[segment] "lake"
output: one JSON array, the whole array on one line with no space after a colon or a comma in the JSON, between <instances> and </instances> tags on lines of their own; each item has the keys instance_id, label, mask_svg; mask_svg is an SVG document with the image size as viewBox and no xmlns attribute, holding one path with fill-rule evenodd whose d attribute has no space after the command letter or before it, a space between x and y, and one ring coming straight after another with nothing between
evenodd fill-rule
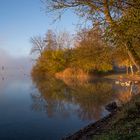
<instances>
[{"instance_id":1,"label":"lake","mask_svg":"<svg viewBox=\"0 0 140 140\"><path fill-rule=\"evenodd\" d=\"M132 96L132 87L123 87L119 85L116 85L114 81L101 79L86 81L76 81L68 79L63 81L50 77L46 78L42 76L31 77L29 72L25 72L20 69L16 69L11 72L11 70L6 70L0 71L0 139L3 140L58 140L65 136L71 134L92 122L94 122L107 115L109 112L104 108L106 104L115 101L120 104L126 102L130 100Z\"/></svg>"}]
</instances>

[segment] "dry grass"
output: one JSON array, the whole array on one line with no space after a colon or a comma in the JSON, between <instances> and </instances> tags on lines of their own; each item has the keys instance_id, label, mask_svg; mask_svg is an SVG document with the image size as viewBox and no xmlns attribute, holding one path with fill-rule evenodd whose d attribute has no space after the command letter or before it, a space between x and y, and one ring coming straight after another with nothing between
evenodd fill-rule
<instances>
[{"instance_id":1,"label":"dry grass","mask_svg":"<svg viewBox=\"0 0 140 140\"><path fill-rule=\"evenodd\" d=\"M55 76L57 79L64 79L62 80L68 79L66 80L70 79L77 80L83 82L81 81L86 81L92 78L92 76L90 74L86 73L82 70L80 69L76 69L68 68L64 70L64 71L56 73Z\"/></svg>"}]
</instances>

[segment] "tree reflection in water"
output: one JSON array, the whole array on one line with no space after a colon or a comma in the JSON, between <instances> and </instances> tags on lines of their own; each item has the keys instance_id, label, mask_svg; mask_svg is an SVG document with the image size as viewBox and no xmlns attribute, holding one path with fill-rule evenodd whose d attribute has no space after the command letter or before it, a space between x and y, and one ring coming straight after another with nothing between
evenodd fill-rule
<instances>
[{"instance_id":1,"label":"tree reflection in water","mask_svg":"<svg viewBox=\"0 0 140 140\"><path fill-rule=\"evenodd\" d=\"M133 81L132 84L128 87L123 87L119 86L119 89L117 86L117 93L118 91L117 95L117 99L116 99L118 103L118 104L122 105L130 101L132 97L136 95L137 94L139 94L140 90L140 83L136 84L135 85Z\"/></svg>"},{"instance_id":2,"label":"tree reflection in water","mask_svg":"<svg viewBox=\"0 0 140 140\"><path fill-rule=\"evenodd\" d=\"M60 115L62 117L68 117L71 115L76 114L80 119L85 120L97 120L104 116L105 111L104 106L110 102L111 102L116 99L118 100L126 94L122 93L121 94L122 90L119 86L120 90L117 90L121 93L117 93L115 88L114 87L113 82L111 82L107 80L98 80L90 82L84 82L76 81L68 79L64 79L64 81L59 80L49 76L45 78L46 77L38 76L32 76L33 83L35 84L38 90L38 92L34 93L31 94L33 100L33 104L32 109L36 111L45 111L50 118L53 117ZM127 90L122 89L124 90L124 92L127 92L128 88Z\"/></svg>"}]
</instances>

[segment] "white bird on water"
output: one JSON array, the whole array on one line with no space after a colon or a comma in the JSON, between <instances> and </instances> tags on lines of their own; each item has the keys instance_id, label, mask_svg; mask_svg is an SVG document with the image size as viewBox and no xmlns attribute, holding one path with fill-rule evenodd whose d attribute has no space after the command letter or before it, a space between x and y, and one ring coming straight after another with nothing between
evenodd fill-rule
<instances>
[{"instance_id":1,"label":"white bird on water","mask_svg":"<svg viewBox=\"0 0 140 140\"><path fill-rule=\"evenodd\" d=\"M125 86L129 87L130 86L132 82L130 81L124 81L126 82L119 81L115 81L115 84L120 84L121 86Z\"/></svg>"}]
</instances>

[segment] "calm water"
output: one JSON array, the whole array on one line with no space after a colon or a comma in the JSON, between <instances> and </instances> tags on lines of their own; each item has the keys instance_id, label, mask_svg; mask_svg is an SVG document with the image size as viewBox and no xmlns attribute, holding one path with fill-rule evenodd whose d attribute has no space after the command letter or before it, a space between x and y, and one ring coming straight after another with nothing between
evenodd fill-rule
<instances>
[{"instance_id":1,"label":"calm water","mask_svg":"<svg viewBox=\"0 0 140 140\"><path fill-rule=\"evenodd\" d=\"M105 105L115 100L121 103L130 100L132 95L130 92L131 91L130 87L120 87L119 85L115 85L114 81L104 80L100 80L85 82L76 82L71 80L67 80L61 81L53 78L35 77L31 78L29 74L22 71L18 69L14 73L10 71L0 72L0 140L54 140L61 139L62 137L72 133L92 122L97 120L108 114L108 113L104 108Z\"/></svg>"}]
</instances>

